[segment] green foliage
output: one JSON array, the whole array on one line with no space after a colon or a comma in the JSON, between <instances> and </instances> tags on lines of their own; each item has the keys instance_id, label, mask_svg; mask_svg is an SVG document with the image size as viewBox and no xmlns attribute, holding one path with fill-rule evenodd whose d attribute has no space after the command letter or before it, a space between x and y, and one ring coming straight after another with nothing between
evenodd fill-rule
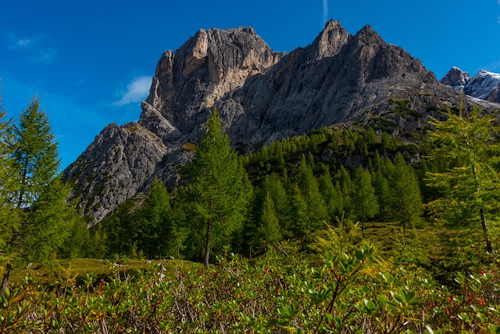
<instances>
[{"instance_id":1,"label":"green foliage","mask_svg":"<svg viewBox=\"0 0 500 334\"><path fill-rule=\"evenodd\" d=\"M139 216L136 210L136 203L134 199L128 199L120 204L116 210L111 215L101 222L97 228L94 228L93 234L94 243L98 244L105 241L106 250L103 249L103 244L96 249L101 249L101 255L96 257L104 257L105 255L109 258L115 255L126 256L131 255L132 245L136 242L138 235L138 224Z\"/></svg>"},{"instance_id":2,"label":"green foliage","mask_svg":"<svg viewBox=\"0 0 500 334\"><path fill-rule=\"evenodd\" d=\"M69 190L65 187L57 176L59 165L57 146L46 113L41 111L38 98L33 98L29 106L21 113L18 124L7 125L2 121L2 145L7 145L7 154L2 153L2 163L6 161L1 173L9 172L0 176L7 177L7 182L2 186L2 196L0 205L4 216L4 209L8 210L7 218L2 222L1 241L1 257L4 266L2 292L7 287L9 278L13 265L23 264L29 261L49 261L63 245L70 232L71 227L76 216L76 212L66 200Z\"/></svg>"},{"instance_id":3,"label":"green foliage","mask_svg":"<svg viewBox=\"0 0 500 334\"><path fill-rule=\"evenodd\" d=\"M377 199L375 195L375 190L371 183L371 177L370 172L360 168L356 170L356 175L353 184L353 188L352 203L357 209L354 214L356 218L362 222L362 227L363 237L365 236L365 232L364 225L366 219L373 218L379 211L379 205Z\"/></svg>"},{"instance_id":4,"label":"green foliage","mask_svg":"<svg viewBox=\"0 0 500 334\"><path fill-rule=\"evenodd\" d=\"M496 124L497 120L495 115L482 114L476 109L467 115L463 115L461 110L458 116L449 112L445 114L447 118L444 122L433 118L432 123L436 129L429 134L431 139L436 145L430 154L433 159L443 158L457 162L456 166L443 172L428 173L428 182L430 186L440 189L444 193L442 197L432 202L429 207L433 212L449 223L481 226L487 250L490 252L494 249L491 241L489 224L495 224L500 207L500 176L498 169L500 158L500 147L498 143L498 136L500 132Z\"/></svg>"},{"instance_id":5,"label":"green foliage","mask_svg":"<svg viewBox=\"0 0 500 334\"><path fill-rule=\"evenodd\" d=\"M402 155L398 154L396 157L395 165L389 168L388 172L389 176L390 204L392 214L401 224L403 228L403 235L405 235L406 229L408 227L413 227L420 222L422 211L422 204L420 190L416 176L413 169L407 165Z\"/></svg>"},{"instance_id":6,"label":"green foliage","mask_svg":"<svg viewBox=\"0 0 500 334\"><path fill-rule=\"evenodd\" d=\"M261 224L258 231L258 234L262 240L270 244L275 244L279 242L282 238L280 230L279 221L274 208L274 203L270 195L267 191L262 207L261 216Z\"/></svg>"},{"instance_id":7,"label":"green foliage","mask_svg":"<svg viewBox=\"0 0 500 334\"><path fill-rule=\"evenodd\" d=\"M14 136L14 146L13 159L15 167L15 178L19 183L15 193L16 208L23 208L30 207L36 200L45 187L50 184L57 174L59 166L59 162L57 148L54 135L51 130L47 116L44 111L40 111L40 104L38 98L34 98L26 109L21 113L19 124L13 128Z\"/></svg>"},{"instance_id":8,"label":"green foliage","mask_svg":"<svg viewBox=\"0 0 500 334\"><path fill-rule=\"evenodd\" d=\"M27 277L0 298L0 331L5 332L87 332L99 332L104 328L109 332L187 332L218 333L222 332L255 333L295 332L312 333L421 333L428 332L451 333L496 333L500 324L499 293L500 275L497 268L484 268L480 272L456 275L456 288L442 287L418 268L393 264L390 260L382 261L374 246L365 242L357 242L357 233L352 230L331 229L316 243L321 252L321 262L313 266L302 254L287 244L279 244L269 248L268 254L252 262L232 254L218 258L218 264L206 270L158 265L152 270L123 279L123 272L116 271L113 279L100 281L93 275L88 275L79 286L71 279L60 279L53 285L41 284L38 280Z\"/></svg>"},{"instance_id":9,"label":"green foliage","mask_svg":"<svg viewBox=\"0 0 500 334\"><path fill-rule=\"evenodd\" d=\"M208 268L209 264L212 237L222 241L230 240L231 233L241 228L244 215L243 211L245 199L243 188L243 180L239 167L237 155L230 147L229 137L222 130L218 113L215 109L209 118L206 131L199 143L195 158L187 168L190 179L189 190L189 196L195 220L196 228L200 229L206 228L205 238L204 263Z\"/></svg>"},{"instance_id":10,"label":"green foliage","mask_svg":"<svg viewBox=\"0 0 500 334\"><path fill-rule=\"evenodd\" d=\"M175 252L175 243L173 239L174 233L176 229L174 221L173 212L170 203L169 195L162 181L155 179L152 184L144 204L137 216L138 224L136 227L138 236L136 240L139 250L142 250L149 259L172 254Z\"/></svg>"}]
</instances>

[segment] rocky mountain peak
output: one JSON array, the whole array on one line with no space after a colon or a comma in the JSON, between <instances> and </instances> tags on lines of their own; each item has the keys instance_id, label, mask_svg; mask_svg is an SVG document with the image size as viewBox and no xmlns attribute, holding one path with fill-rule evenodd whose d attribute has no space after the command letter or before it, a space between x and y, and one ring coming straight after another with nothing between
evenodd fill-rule
<instances>
[{"instance_id":1,"label":"rocky mountain peak","mask_svg":"<svg viewBox=\"0 0 500 334\"><path fill-rule=\"evenodd\" d=\"M497 103L500 103L500 74L491 72L484 70L480 70L471 80L466 83L464 90L465 94L484 100Z\"/></svg>"},{"instance_id":2,"label":"rocky mountain peak","mask_svg":"<svg viewBox=\"0 0 500 334\"><path fill-rule=\"evenodd\" d=\"M337 55L341 48L346 45L349 40L352 36L341 26L340 21L331 20L326 23L324 28L312 44L312 48L314 53L314 58L319 59L327 57L331 57Z\"/></svg>"},{"instance_id":3,"label":"rocky mountain peak","mask_svg":"<svg viewBox=\"0 0 500 334\"><path fill-rule=\"evenodd\" d=\"M453 66L447 73L440 81L442 83L451 87L459 91L463 91L465 86L470 79L470 75L469 72L465 72L461 69L457 67Z\"/></svg>"},{"instance_id":4,"label":"rocky mountain peak","mask_svg":"<svg viewBox=\"0 0 500 334\"><path fill-rule=\"evenodd\" d=\"M385 44L385 42L381 36L376 32L373 29L371 25L365 25L355 36L355 40L360 44Z\"/></svg>"},{"instance_id":5,"label":"rocky mountain peak","mask_svg":"<svg viewBox=\"0 0 500 334\"><path fill-rule=\"evenodd\" d=\"M139 123L158 135L166 141L177 140L179 133L188 133L197 127L196 119L201 110L212 107L214 103L230 91L243 85L246 80L253 75L263 73L283 57L283 53L276 53L258 36L253 28L242 27L225 30L218 29L200 30L175 52L169 51L165 52L158 63L149 96L143 104L143 112Z\"/></svg>"},{"instance_id":6,"label":"rocky mountain peak","mask_svg":"<svg viewBox=\"0 0 500 334\"><path fill-rule=\"evenodd\" d=\"M139 122L121 126L113 125L106 127L80 157L63 172L64 178L73 184L73 197L78 198L83 212L92 216L98 222L111 212L124 200L147 190L155 177L171 184L178 182L177 166L187 163L194 156L187 142L196 142L211 109L215 107L219 110L224 129L239 151L252 151L281 138L302 134L317 128L339 124L346 126L369 126L398 135L405 131L420 131L426 127L429 113L456 105L461 98L458 93L438 83L434 75L416 59L399 47L386 43L370 26L366 26L353 36L343 29L339 22L331 20L309 46L296 49L289 54L275 52L250 28L200 30L176 51L165 51L158 62L149 95L143 103Z\"/></svg>"}]
</instances>

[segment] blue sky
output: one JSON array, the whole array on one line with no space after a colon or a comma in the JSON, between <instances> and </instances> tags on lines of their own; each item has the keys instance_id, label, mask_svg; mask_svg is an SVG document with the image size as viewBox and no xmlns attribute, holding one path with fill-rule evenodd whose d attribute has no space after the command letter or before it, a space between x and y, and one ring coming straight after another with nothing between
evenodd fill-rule
<instances>
[{"instance_id":1,"label":"blue sky","mask_svg":"<svg viewBox=\"0 0 500 334\"><path fill-rule=\"evenodd\" d=\"M141 101L146 97L156 63L164 50L178 48L200 28L234 28L240 26L252 26L263 39L276 51L290 51L297 47L311 43L323 27L327 19L337 19L353 35L366 24L370 24L387 42L401 46L417 58L440 79L451 66L458 66L474 75L480 68L500 73L500 0L423 0L419 1L385 0L307 0L267 0L241 1L231 0L193 1L69 0L19 0L15 1L3 1L0 12L0 74L3 103L10 116L15 116L28 105L32 96L39 95L43 109L48 113L52 128L58 138L63 168L76 159L93 140L103 127L112 122L123 124L139 118Z\"/></svg>"}]
</instances>

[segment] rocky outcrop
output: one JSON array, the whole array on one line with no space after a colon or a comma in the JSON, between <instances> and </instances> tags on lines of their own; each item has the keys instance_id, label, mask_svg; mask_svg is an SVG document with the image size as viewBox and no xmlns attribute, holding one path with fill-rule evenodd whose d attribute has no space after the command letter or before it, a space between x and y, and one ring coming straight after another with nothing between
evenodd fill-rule
<instances>
[{"instance_id":1,"label":"rocky outcrop","mask_svg":"<svg viewBox=\"0 0 500 334\"><path fill-rule=\"evenodd\" d=\"M281 59L283 54L274 52L256 33L251 27L225 30L214 29L206 30L200 30L180 48L174 52L170 51L165 52L158 63L149 96L143 103L143 111L139 123L157 134L165 141L177 140L183 134L189 133L199 126L199 116L202 111L210 108L227 93L243 85L248 78L255 75L264 73Z\"/></svg>"},{"instance_id":2,"label":"rocky outcrop","mask_svg":"<svg viewBox=\"0 0 500 334\"><path fill-rule=\"evenodd\" d=\"M69 166L64 172L63 176L72 183L73 196L79 198L83 212L90 213L96 221L102 220L112 209L117 207L120 203L146 188L154 177L155 170L168 151L165 145L158 136L133 121L120 127L113 123L105 127L102 131L74 163Z\"/></svg>"},{"instance_id":3,"label":"rocky outcrop","mask_svg":"<svg viewBox=\"0 0 500 334\"><path fill-rule=\"evenodd\" d=\"M496 103L500 103L500 74L496 73L489 72L485 70L481 70L469 81L465 87L464 92L469 95L480 99Z\"/></svg>"},{"instance_id":4,"label":"rocky outcrop","mask_svg":"<svg viewBox=\"0 0 500 334\"><path fill-rule=\"evenodd\" d=\"M114 124L107 126L81 156L62 173L73 183L73 197L79 198L83 212L93 216L96 222L100 221L124 200L146 190L155 176L171 184L178 181L177 166L185 164L193 157L192 144L198 140L210 110L215 107L220 111L224 129L230 136L233 144L241 151L249 151L281 138L304 133L319 127L342 123L348 126L370 126L399 135L403 132L425 129L429 115L459 104L460 96L458 92L442 84L416 59L399 47L387 43L368 25L354 35L348 34L337 21L330 21L316 39L308 46L296 49L288 54L274 52L251 28L200 30L175 52L166 51L158 62L148 98L143 103L140 121L119 127Z\"/></svg>"},{"instance_id":5,"label":"rocky outcrop","mask_svg":"<svg viewBox=\"0 0 500 334\"><path fill-rule=\"evenodd\" d=\"M461 92L463 91L465 86L470 79L470 75L469 72L465 72L460 69L461 68L456 67L452 67L448 72L440 81L441 83L451 87Z\"/></svg>"}]
</instances>

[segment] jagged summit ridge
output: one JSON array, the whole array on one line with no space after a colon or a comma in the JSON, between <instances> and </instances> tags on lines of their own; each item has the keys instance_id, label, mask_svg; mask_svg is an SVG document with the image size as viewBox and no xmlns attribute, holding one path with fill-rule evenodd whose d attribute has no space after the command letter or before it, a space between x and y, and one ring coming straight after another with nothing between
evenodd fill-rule
<instances>
[{"instance_id":1,"label":"jagged summit ridge","mask_svg":"<svg viewBox=\"0 0 500 334\"><path fill-rule=\"evenodd\" d=\"M480 70L466 85L464 91L467 94L475 97L481 99L492 102L500 103L500 74L491 72L484 70Z\"/></svg>"},{"instance_id":2,"label":"jagged summit ridge","mask_svg":"<svg viewBox=\"0 0 500 334\"><path fill-rule=\"evenodd\" d=\"M200 30L182 46L174 52L166 51L158 62L150 93L143 106L143 112L139 123L154 132L159 134L163 139L169 141L169 135L174 134L174 140L182 133L190 133L197 125L197 115L204 109L212 107L215 102L230 91L242 85L250 77L256 74L264 72L278 61L284 54L274 52L255 32L254 28L239 28L235 29L223 30L218 29ZM165 131L162 126L161 116L168 122L168 128L174 129Z\"/></svg>"},{"instance_id":3,"label":"jagged summit ridge","mask_svg":"<svg viewBox=\"0 0 500 334\"><path fill-rule=\"evenodd\" d=\"M440 82L453 88L461 92L464 90L465 86L470 79L470 75L469 72L465 72L461 69L457 67L453 66L447 73L440 81Z\"/></svg>"},{"instance_id":4,"label":"jagged summit ridge","mask_svg":"<svg viewBox=\"0 0 500 334\"><path fill-rule=\"evenodd\" d=\"M83 212L94 217L95 222L100 221L126 199L147 190L155 176L170 184L177 182L178 176L175 166L185 164L194 154L185 148L186 142L197 142L210 110L215 107L220 111L223 127L230 136L233 144L241 151L251 151L280 138L302 134L316 128L338 124L378 127L381 120L397 136L401 131L424 129L429 112L457 104L460 98L458 93L438 83L434 75L402 48L387 43L370 26L366 26L354 35L349 34L337 21L329 21L310 45L296 49L287 54L275 52L250 28L200 30L176 51L165 51L158 62L148 98L143 102L140 120L120 127L113 125L106 127L80 157L63 172L64 178L73 183L73 197L78 198ZM396 110L394 101L404 101L405 106L415 111L411 117Z\"/></svg>"},{"instance_id":5,"label":"jagged summit ridge","mask_svg":"<svg viewBox=\"0 0 500 334\"><path fill-rule=\"evenodd\" d=\"M452 69L445 75L441 81L441 83L452 87L470 96L483 100L495 103L500 103L500 74L491 72L486 70L480 70L471 80L469 73L463 71L457 67L452 67Z\"/></svg>"}]
</instances>

